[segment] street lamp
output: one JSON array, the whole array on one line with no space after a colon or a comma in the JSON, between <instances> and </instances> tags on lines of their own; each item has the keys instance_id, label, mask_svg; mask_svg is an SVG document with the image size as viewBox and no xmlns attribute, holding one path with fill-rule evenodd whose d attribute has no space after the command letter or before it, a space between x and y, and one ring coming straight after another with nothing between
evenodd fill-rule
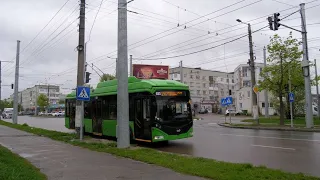
<instances>
[{"instance_id":1,"label":"street lamp","mask_svg":"<svg viewBox=\"0 0 320 180\"><path fill-rule=\"evenodd\" d=\"M254 62L253 47L252 36L251 27L250 23L248 23L244 22L239 19L236 19L237 22L248 25L248 32L249 42L250 58L249 62L251 73L251 83L252 101L252 111L253 119L256 120L257 120L257 124L259 124L259 122L258 115L259 117L257 102L257 94L253 91L255 85L256 87L255 66Z\"/></svg>"}]
</instances>

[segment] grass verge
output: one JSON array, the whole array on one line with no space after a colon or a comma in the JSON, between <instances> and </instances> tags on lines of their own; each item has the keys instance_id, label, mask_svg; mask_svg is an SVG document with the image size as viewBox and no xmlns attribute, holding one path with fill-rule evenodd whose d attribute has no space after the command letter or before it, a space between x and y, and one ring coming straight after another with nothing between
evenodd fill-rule
<instances>
[{"instance_id":1,"label":"grass verge","mask_svg":"<svg viewBox=\"0 0 320 180\"><path fill-rule=\"evenodd\" d=\"M241 164L222 162L211 159L199 158L194 157L162 152L153 149L145 148L136 148L120 149L116 148L116 143L91 143L74 140L75 136L74 134L70 134L30 127L26 125L18 125L0 121L0 125L3 125L32 133L45 136L50 138L68 143L77 146L87 148L91 150L113 154L119 156L136 160L165 167L181 173L203 177L218 180L228 180L232 179L243 180L254 180L258 179L261 180L266 179L289 180L315 180L319 178L304 175L300 173L298 174L289 173L278 170L270 169L262 166L256 167L250 164Z\"/></svg>"},{"instance_id":2,"label":"grass verge","mask_svg":"<svg viewBox=\"0 0 320 180\"><path fill-rule=\"evenodd\" d=\"M0 179L5 180L43 180L47 179L45 175L43 174L35 167L26 160L19 156L13 153L0 145Z\"/></svg>"},{"instance_id":3,"label":"grass verge","mask_svg":"<svg viewBox=\"0 0 320 180\"><path fill-rule=\"evenodd\" d=\"M280 124L280 118L278 117L272 117L268 118L260 117L259 120L260 123L269 124ZM303 125L307 124L305 123L305 119L306 118L298 117L294 119L293 120L294 125ZM251 119L245 119L247 120L242 120L242 122L247 122L256 123L256 121ZM320 125L320 120L319 120L315 118L314 119L314 124L316 125ZM286 124L284 125L289 125L291 124L291 120L285 119L284 123Z\"/></svg>"}]
</instances>

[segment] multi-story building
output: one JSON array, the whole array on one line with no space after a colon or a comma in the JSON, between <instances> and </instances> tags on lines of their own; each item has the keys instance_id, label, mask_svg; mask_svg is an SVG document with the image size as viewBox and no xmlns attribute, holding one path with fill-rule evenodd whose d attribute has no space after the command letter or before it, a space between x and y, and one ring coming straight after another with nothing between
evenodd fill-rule
<instances>
[{"instance_id":1,"label":"multi-story building","mask_svg":"<svg viewBox=\"0 0 320 180\"><path fill-rule=\"evenodd\" d=\"M188 85L189 87L192 103L197 110L201 108L205 108L209 110L217 111L221 108L220 103L220 99L224 97L229 96L229 89L231 91L233 98L235 94L234 89L234 73L228 73L224 72L207 70L199 68L193 68L183 67L182 71L183 73L183 83ZM182 82L181 81L180 72L180 67L175 68L170 68L170 79Z\"/></svg>"},{"instance_id":2,"label":"multi-story building","mask_svg":"<svg viewBox=\"0 0 320 180\"><path fill-rule=\"evenodd\" d=\"M61 96L60 93L60 88L59 86L51 85L35 85L34 87L28 88L20 92L19 93L19 104L21 104L24 109L34 109L36 104L36 101L39 95L41 94L45 94L49 99L49 104L58 104ZM12 100L13 99L13 95L11 95Z\"/></svg>"},{"instance_id":3,"label":"multi-story building","mask_svg":"<svg viewBox=\"0 0 320 180\"><path fill-rule=\"evenodd\" d=\"M235 106L237 111L246 111L249 113L253 112L252 111L251 106L252 108L252 90L253 86L251 84L251 75L250 66L247 64L240 64L234 71L234 78L236 95L235 96L236 101ZM264 115L265 113L265 98L264 94L265 92L264 90L257 93L257 100L260 114ZM264 65L263 63L255 63L255 67L256 83L258 85L259 80L262 80L260 74ZM275 111L272 102L270 102L271 95L272 94L268 93L269 105L269 115L273 115Z\"/></svg>"}]
</instances>

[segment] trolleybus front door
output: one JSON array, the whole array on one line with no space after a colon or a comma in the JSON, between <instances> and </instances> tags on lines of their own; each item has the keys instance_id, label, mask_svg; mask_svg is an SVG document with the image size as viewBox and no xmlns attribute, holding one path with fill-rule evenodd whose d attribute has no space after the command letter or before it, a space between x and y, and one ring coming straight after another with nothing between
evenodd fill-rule
<instances>
[{"instance_id":1,"label":"trolleybus front door","mask_svg":"<svg viewBox=\"0 0 320 180\"><path fill-rule=\"evenodd\" d=\"M150 118L155 116L152 116L152 101L151 103L152 98L150 97L139 97L134 99L134 129L135 139L139 141L144 141L151 142L152 135L151 132L151 126L153 120Z\"/></svg>"}]
</instances>

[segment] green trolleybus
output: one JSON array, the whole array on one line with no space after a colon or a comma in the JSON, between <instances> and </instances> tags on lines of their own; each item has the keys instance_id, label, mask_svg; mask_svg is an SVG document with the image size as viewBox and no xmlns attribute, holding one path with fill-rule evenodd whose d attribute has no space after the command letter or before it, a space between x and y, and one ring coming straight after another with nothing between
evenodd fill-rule
<instances>
[{"instance_id":1,"label":"green trolleybus","mask_svg":"<svg viewBox=\"0 0 320 180\"><path fill-rule=\"evenodd\" d=\"M155 79L143 80L132 77L128 77L129 104L129 120L130 138L137 141L152 142L166 141L192 137L193 135L193 122L190 101L190 95L188 86L176 81ZM117 117L117 80L100 82L95 89L92 89L90 95L90 101L84 102L84 132L100 135L116 137ZM69 93L66 98L65 121L65 126L70 129L75 129L76 92Z\"/></svg>"}]
</instances>

